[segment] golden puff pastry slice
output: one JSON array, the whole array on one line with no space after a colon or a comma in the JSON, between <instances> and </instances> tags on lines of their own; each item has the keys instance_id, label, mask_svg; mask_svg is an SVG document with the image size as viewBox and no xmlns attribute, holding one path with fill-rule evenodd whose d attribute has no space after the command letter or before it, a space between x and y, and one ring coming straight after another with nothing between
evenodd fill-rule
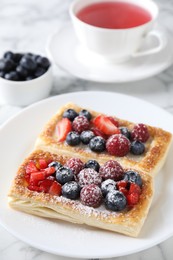
<instances>
[{"instance_id":1,"label":"golden puff pastry slice","mask_svg":"<svg viewBox=\"0 0 173 260\"><path fill-rule=\"evenodd\" d=\"M51 175L47 168L53 168L47 166L51 161L61 163L61 165L68 164L70 157L59 155L39 150L35 150L28 158L27 157L19 168L12 185L9 194L9 205L13 208L30 214L53 219L58 219L78 224L85 224L93 227L120 233L123 234L134 237L138 236L148 214L153 195L153 178L150 176L140 171L137 172L141 176L142 184L141 188L137 185L137 190L134 183L128 182L128 187L126 187L126 196L122 194L126 199L127 205L120 211L114 211L106 209L103 197L98 207L87 206L83 201L81 195L75 199L70 199L61 194L60 190L52 189L52 184L50 185L51 181L53 183L58 182L53 178L54 173ZM38 176L43 172L48 174L45 178L39 181L30 176ZM134 202L135 195L130 198L130 205L128 196L134 192L138 193L138 200ZM45 179L50 181L49 186L44 186L43 183ZM116 185L119 193L123 194L120 190L120 180ZM80 192L90 185L90 184L83 186ZM37 167L37 174L34 167ZM123 187L125 187L123 182L121 181ZM101 190L98 184L97 188ZM32 178L33 183L30 182ZM108 193L111 194L112 190ZM79 175L82 170L78 173Z\"/></svg>"},{"instance_id":2,"label":"golden puff pastry slice","mask_svg":"<svg viewBox=\"0 0 173 260\"><path fill-rule=\"evenodd\" d=\"M106 150L102 152L96 152L91 150L88 145L84 145L80 143L79 145L73 146L68 145L66 141L58 141L58 134L56 128L58 122L62 120L64 112L69 109L74 109L78 113L83 109L87 109L91 113L92 117L90 124L89 129L93 129L93 123L95 119L99 116L104 114L94 111L89 108L82 108L72 103L68 103L62 107L57 112L44 127L43 131L41 133L38 137L35 145L36 149L41 149L45 151L49 151L56 154L61 154L63 155L80 157L81 159L90 158L94 158L100 162L105 162L110 159L114 159L118 161L125 167L131 167L145 172L152 176L154 176L160 170L164 163L171 143L172 138L172 134L160 128L147 125L144 126L148 129L149 136L148 140L144 143L145 149L144 153L140 155L135 155L130 152L127 153L127 155L121 157L109 154ZM119 127L126 127L131 132L134 128L136 124L113 116L111 118L115 119L118 123Z\"/></svg>"}]
</instances>

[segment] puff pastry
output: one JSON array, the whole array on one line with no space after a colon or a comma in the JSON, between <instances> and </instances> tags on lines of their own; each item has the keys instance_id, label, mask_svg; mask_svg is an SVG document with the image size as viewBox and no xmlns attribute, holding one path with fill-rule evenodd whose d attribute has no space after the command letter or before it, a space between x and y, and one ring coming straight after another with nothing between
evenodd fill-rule
<instances>
[{"instance_id":1,"label":"puff pastry","mask_svg":"<svg viewBox=\"0 0 173 260\"><path fill-rule=\"evenodd\" d=\"M114 212L107 210L102 206L96 209L91 207L85 206L81 204L80 200L72 200L65 198L62 196L54 196L47 193L33 191L28 189L25 177L26 166L29 161L38 159L39 158L43 158L47 160L55 160L63 164L70 158L63 155L54 154L40 150L36 150L27 158L24 161L19 168L9 193L9 203L11 207L28 213L43 217L55 219L59 219L79 224L84 224L103 229L117 232L134 237L138 236L146 218L152 201L153 193L153 178L139 170L139 172L143 180L142 191L139 201L133 208L119 212ZM56 121L56 117L51 122ZM84 161L88 160L86 157Z\"/></svg>"},{"instance_id":2,"label":"puff pastry","mask_svg":"<svg viewBox=\"0 0 173 260\"><path fill-rule=\"evenodd\" d=\"M147 125L150 136L149 140L145 144L146 148L146 152L142 155L138 156L134 156L129 153L127 156L122 157L110 156L107 152L97 153L92 151L88 149L83 145L79 145L74 147L70 146L65 142L57 142L56 131L55 132L57 122L61 120L64 112L65 111L70 108L74 109L77 112L81 111L82 108L72 103L68 103L59 109L58 111L50 120L45 126L43 131L38 137L35 145L36 149L41 149L45 151L49 151L56 154L60 154L70 156L75 156L85 160L87 158L92 158L97 160L103 163L110 159L119 161L123 167L130 167L144 172L152 176L154 176L160 170L163 165L169 149L171 143L172 137L171 133L163 130L163 129ZM122 119L116 118L119 122L119 126L124 126L131 130L134 126L136 124ZM91 110L87 108L91 113L94 118L100 114L102 114Z\"/></svg>"}]
</instances>

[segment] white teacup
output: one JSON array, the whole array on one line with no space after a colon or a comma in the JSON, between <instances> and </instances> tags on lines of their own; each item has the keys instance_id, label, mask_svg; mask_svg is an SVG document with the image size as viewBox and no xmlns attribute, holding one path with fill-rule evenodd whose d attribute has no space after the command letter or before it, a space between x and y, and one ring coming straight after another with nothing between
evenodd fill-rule
<instances>
[{"instance_id":1,"label":"white teacup","mask_svg":"<svg viewBox=\"0 0 173 260\"><path fill-rule=\"evenodd\" d=\"M111 1L116 2L124 2L136 5L143 8L149 12L151 16L151 20L143 24L138 26L125 29L110 29L97 27L84 22L79 19L76 14L85 7L94 3L111 2L108 0L75 0L70 7L70 15L74 26L75 32L80 42L89 50L95 54L107 60L118 62L122 62L127 60L132 57L137 57L152 54L160 51L164 48L166 43L166 39L164 35L158 31L154 30L153 28L159 12L158 6L151 0L140 1L138 0L111 0ZM155 37L157 40L157 46L151 47L144 51L139 51L141 46L149 37Z\"/></svg>"}]
</instances>

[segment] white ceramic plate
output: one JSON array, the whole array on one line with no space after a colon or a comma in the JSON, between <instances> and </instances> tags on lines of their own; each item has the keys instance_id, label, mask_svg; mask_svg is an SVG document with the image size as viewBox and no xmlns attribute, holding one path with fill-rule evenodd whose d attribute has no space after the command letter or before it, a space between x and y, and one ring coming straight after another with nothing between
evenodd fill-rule
<instances>
[{"instance_id":1,"label":"white ceramic plate","mask_svg":"<svg viewBox=\"0 0 173 260\"><path fill-rule=\"evenodd\" d=\"M121 235L84 226L76 225L60 221L55 221L37 217L16 211L8 207L7 199L7 195L11 182L14 177L17 168L24 158L31 150L37 136L46 122L57 110L62 105L70 101L85 107L89 107L96 110L137 122L147 123L161 127L173 133L173 118L170 114L159 108L141 100L128 96L119 94L104 92L77 92L57 96L43 101L24 109L22 112L2 126L0 130L0 145L1 143L0 156L1 160L0 167L0 223L10 232L20 239L33 246L45 251L56 254L78 258L102 258L120 256L130 254L151 247L160 242L173 235L173 213L172 200L173 188L172 159L171 150L169 154L165 165L163 169L156 178L156 193L147 219L140 235L138 238L132 238Z\"/></svg>"},{"instance_id":2,"label":"white ceramic plate","mask_svg":"<svg viewBox=\"0 0 173 260\"><path fill-rule=\"evenodd\" d=\"M81 46L76 37L73 28L71 24L67 23L57 32L51 36L48 42L47 47L47 52L50 59L57 65L64 70L77 77L82 79L99 82L128 82L143 79L157 74L169 67L173 62L173 49L172 47L173 43L172 38L168 39L168 43L164 49L158 53L137 58L133 58L127 62L117 65L117 64L105 62Z\"/></svg>"}]
</instances>

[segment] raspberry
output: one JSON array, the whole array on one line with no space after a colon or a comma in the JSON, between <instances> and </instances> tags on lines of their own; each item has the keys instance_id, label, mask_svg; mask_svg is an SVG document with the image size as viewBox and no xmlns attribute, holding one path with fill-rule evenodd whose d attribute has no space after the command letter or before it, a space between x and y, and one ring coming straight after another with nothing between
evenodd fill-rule
<instances>
[{"instance_id":1,"label":"raspberry","mask_svg":"<svg viewBox=\"0 0 173 260\"><path fill-rule=\"evenodd\" d=\"M84 116L80 115L82 116L77 116L74 120L72 124L73 130L74 130L79 133L81 133L81 132L89 129L89 123L88 119Z\"/></svg>"},{"instance_id":2,"label":"raspberry","mask_svg":"<svg viewBox=\"0 0 173 260\"><path fill-rule=\"evenodd\" d=\"M84 167L84 163L78 158L70 158L66 163L65 165L71 169L76 176Z\"/></svg>"},{"instance_id":3,"label":"raspberry","mask_svg":"<svg viewBox=\"0 0 173 260\"><path fill-rule=\"evenodd\" d=\"M110 136L107 141L106 144L106 148L109 154L112 155L118 156L121 157L125 156L129 151L130 149L130 142L124 135L120 134L116 134L111 136Z\"/></svg>"},{"instance_id":4,"label":"raspberry","mask_svg":"<svg viewBox=\"0 0 173 260\"><path fill-rule=\"evenodd\" d=\"M83 187L83 186L91 184L100 185L102 181L102 179L99 173L97 172L93 169L89 168L86 168L81 171L80 172L78 175L78 181L80 186Z\"/></svg>"},{"instance_id":5,"label":"raspberry","mask_svg":"<svg viewBox=\"0 0 173 260\"><path fill-rule=\"evenodd\" d=\"M135 125L131 133L131 139L133 140L137 140L142 142L146 142L148 140L149 136L149 132L147 126L143 124L138 124L136 125Z\"/></svg>"},{"instance_id":6,"label":"raspberry","mask_svg":"<svg viewBox=\"0 0 173 260\"><path fill-rule=\"evenodd\" d=\"M94 184L89 184L91 185L84 186L81 191L80 195L81 203L87 206L94 207L94 208L99 206L101 203L102 199L102 195L101 190L98 186Z\"/></svg>"},{"instance_id":7,"label":"raspberry","mask_svg":"<svg viewBox=\"0 0 173 260\"><path fill-rule=\"evenodd\" d=\"M99 172L102 178L105 179L112 179L116 181L122 180L124 177L124 173L123 169L120 164L116 161L112 160L107 161L102 167L101 165Z\"/></svg>"}]
</instances>

